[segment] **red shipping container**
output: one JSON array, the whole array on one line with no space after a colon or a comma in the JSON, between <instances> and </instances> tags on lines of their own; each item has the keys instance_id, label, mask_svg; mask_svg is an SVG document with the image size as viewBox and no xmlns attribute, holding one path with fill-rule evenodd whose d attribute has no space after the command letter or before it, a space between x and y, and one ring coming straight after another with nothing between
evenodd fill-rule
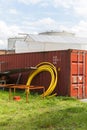
<instances>
[{"instance_id":1,"label":"red shipping container","mask_svg":"<svg viewBox=\"0 0 87 130\"><path fill-rule=\"evenodd\" d=\"M87 51L81 50L60 50L58 51L38 52L32 53L25 53L15 54L1 55L0 58L0 62L3 63L3 68L1 65L1 69L0 71L3 71L11 69L20 68L30 67L33 66L33 67L42 62L50 62L55 65L56 68L58 72L58 82L56 87L53 93L57 93L57 95L64 96L69 96L79 98L87 98ZM43 72L35 76L35 77L32 81L31 85L45 86L46 90L47 89L49 85L51 80L51 76L50 76L49 72ZM24 72L26 73L22 73L22 75L20 83L26 84L28 77L30 72ZM15 80L16 80L18 76L18 74L17 74L13 76ZM58 71L58 68L60 68L60 71Z\"/></svg>"}]
</instances>

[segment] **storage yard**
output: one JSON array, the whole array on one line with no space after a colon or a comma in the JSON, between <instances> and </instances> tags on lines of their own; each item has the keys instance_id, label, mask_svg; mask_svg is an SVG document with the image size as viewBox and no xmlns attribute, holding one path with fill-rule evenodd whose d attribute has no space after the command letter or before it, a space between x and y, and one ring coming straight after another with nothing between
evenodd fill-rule
<instances>
[{"instance_id":1,"label":"storage yard","mask_svg":"<svg viewBox=\"0 0 87 130\"><path fill-rule=\"evenodd\" d=\"M76 38L73 34L62 32L61 34L59 33L47 32L44 33L33 36L34 35L28 35L21 38L12 38L8 44L9 49L13 49L15 50L15 54L10 54L0 55L0 69L1 73L6 73L9 71L19 71L9 75L9 83L13 84L17 84L33 86L43 86L45 89L45 91L50 91L49 95L52 94L59 96L68 96L78 98L87 98L87 66L87 50L86 52L87 40L84 38ZM28 68L32 68L36 67L38 70L37 65L43 63L43 62L48 63L55 67L56 71L57 74L54 74L54 81L53 80L52 74L45 66L45 69L34 75L31 81L30 82L29 79L34 70L33 69L29 69L29 70L24 72L20 70L23 69ZM20 47L24 49L22 50L17 53L16 43L20 45L19 49ZM28 42L30 45L31 43L29 50L26 51L26 47L22 46L23 44L28 46ZM51 84L53 81L55 85L55 87L53 87L52 91L48 90L50 89L50 84L52 89L53 84L52 86ZM45 45L44 46L44 50L40 48L39 44ZM35 90L35 92L39 91L39 93L42 93L42 90L37 89L39 90ZM37 45L37 50L35 50L35 49ZM47 46L49 43L49 47ZM55 78L57 78L56 80L55 82ZM29 84L27 84L28 82L29 81Z\"/></svg>"},{"instance_id":2,"label":"storage yard","mask_svg":"<svg viewBox=\"0 0 87 130\"><path fill-rule=\"evenodd\" d=\"M0 130L87 130L87 0L6 0L0 0Z\"/></svg>"}]
</instances>

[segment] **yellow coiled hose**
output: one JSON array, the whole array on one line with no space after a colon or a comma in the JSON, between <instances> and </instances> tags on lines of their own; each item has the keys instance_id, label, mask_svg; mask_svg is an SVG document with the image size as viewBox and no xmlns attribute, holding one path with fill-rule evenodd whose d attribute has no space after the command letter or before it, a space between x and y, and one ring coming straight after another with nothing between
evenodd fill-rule
<instances>
[{"instance_id":1,"label":"yellow coiled hose","mask_svg":"<svg viewBox=\"0 0 87 130\"><path fill-rule=\"evenodd\" d=\"M30 75L26 84L27 85L31 86L30 85L32 80L38 73L45 71L48 71L49 72L51 76L51 80L50 84L48 88L41 96L44 96L42 95L46 96L50 95L53 91L55 88L56 87L58 78L57 73L56 67L52 64L48 62L43 62L41 63L36 66L38 68L32 73L30 74L32 75Z\"/></svg>"}]
</instances>

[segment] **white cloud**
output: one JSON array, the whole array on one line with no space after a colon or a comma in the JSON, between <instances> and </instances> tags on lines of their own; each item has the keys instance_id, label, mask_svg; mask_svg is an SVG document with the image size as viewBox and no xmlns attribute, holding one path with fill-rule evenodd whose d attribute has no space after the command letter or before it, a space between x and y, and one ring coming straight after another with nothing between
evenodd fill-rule
<instances>
[{"instance_id":1,"label":"white cloud","mask_svg":"<svg viewBox=\"0 0 87 130\"><path fill-rule=\"evenodd\" d=\"M31 22L32 21L28 22L23 22L23 26L13 25L9 25L3 21L0 21L0 44L2 48L6 48L7 43L7 39L10 37L14 37L18 35L18 33L30 33L48 31L52 30L57 31L64 31L62 30L66 31L76 33L77 36L83 37L87 37L87 21L81 20L83 21L81 21L77 24L70 27L67 22L63 23L65 22L59 23L61 22L56 21L53 19L49 17L47 18L39 19L39 20Z\"/></svg>"},{"instance_id":2,"label":"white cloud","mask_svg":"<svg viewBox=\"0 0 87 130\"><path fill-rule=\"evenodd\" d=\"M7 41L3 39L4 40L0 40L0 49L6 49L7 47L6 41L7 43Z\"/></svg>"},{"instance_id":3,"label":"white cloud","mask_svg":"<svg viewBox=\"0 0 87 130\"><path fill-rule=\"evenodd\" d=\"M24 19L20 21L19 25L14 24L13 25L15 19L12 19L12 21L10 21L10 23L13 22L11 25L9 25L4 21L0 21L0 43L1 47L6 47L7 42L6 42L9 37L13 37L19 33L23 33L22 32L26 33L30 33L46 31L54 30L55 31L65 31L72 32L76 33L77 36L86 37L87 37L87 0L17 0L17 1L27 5L32 4L37 4L41 6L46 7L51 5L51 7L54 6L56 8L60 7L66 9L65 11L69 12L69 11L74 13L70 15L72 16L73 14L81 19L78 23L74 23L73 25L72 21L68 22L68 18L67 17L67 21L63 21L61 22L57 20L57 17L54 16L55 10L50 14L52 15L47 15L40 19L40 17L37 21L37 16L34 18L31 13L31 17L28 17L28 19ZM13 14L13 16L19 14L19 12L17 12L22 10L17 9L17 10L13 7L12 6L10 10L10 7L8 10L10 14ZM24 15L20 15L24 18L26 16ZM11 19L12 18L10 17L8 15L8 19ZM55 19L54 19L49 16L53 16ZM15 21L15 23L16 23L18 24L19 23ZM46 13L50 13L49 11ZM8 0L11 1L13 1L12 0ZM63 15L60 16L63 17ZM17 17L16 17L17 19L19 18ZM50 17L45 17L48 16ZM5 14L4 12L3 14ZM13 0L14 1L16 0ZM39 14L40 16L40 13ZM83 16L83 19L82 18ZM26 21L23 21L24 20Z\"/></svg>"},{"instance_id":4,"label":"white cloud","mask_svg":"<svg viewBox=\"0 0 87 130\"><path fill-rule=\"evenodd\" d=\"M53 0L53 3L54 7L58 8L56 7L62 7L67 9L71 9L73 11L74 11L75 14L80 16L85 17L87 18L87 0ZM68 10L68 11L69 11L69 10Z\"/></svg>"},{"instance_id":5,"label":"white cloud","mask_svg":"<svg viewBox=\"0 0 87 130\"><path fill-rule=\"evenodd\" d=\"M60 22L56 21L53 19L49 17L47 18L40 19L36 21L28 22L26 21L22 23L24 24L20 27L22 31L20 31L18 32L31 33L37 32L48 31L52 30L57 31L66 31L75 33L77 36L86 37L87 37L87 21L85 21L83 20L72 26L71 27L69 22ZM12 30L15 30L15 34L16 34L17 31L16 31L17 30L15 26L13 29L12 27ZM11 30L11 26L10 29Z\"/></svg>"},{"instance_id":6,"label":"white cloud","mask_svg":"<svg viewBox=\"0 0 87 130\"><path fill-rule=\"evenodd\" d=\"M36 4L41 2L43 0L17 0L20 2L28 5L29 4Z\"/></svg>"},{"instance_id":7,"label":"white cloud","mask_svg":"<svg viewBox=\"0 0 87 130\"><path fill-rule=\"evenodd\" d=\"M10 25L10 26L5 23L4 21L0 21L0 38L6 38L11 35L14 35L21 30L20 29L17 25Z\"/></svg>"},{"instance_id":8,"label":"white cloud","mask_svg":"<svg viewBox=\"0 0 87 130\"><path fill-rule=\"evenodd\" d=\"M72 5L74 1L75 0L53 0L53 5L56 7L61 6L65 8L70 8Z\"/></svg>"},{"instance_id":9,"label":"white cloud","mask_svg":"<svg viewBox=\"0 0 87 130\"><path fill-rule=\"evenodd\" d=\"M9 12L10 14L17 15L18 13L19 12L15 9L10 9Z\"/></svg>"},{"instance_id":10,"label":"white cloud","mask_svg":"<svg viewBox=\"0 0 87 130\"><path fill-rule=\"evenodd\" d=\"M42 5L46 5L46 6L51 4L56 7L61 6L66 7L64 8L69 8L74 2L74 0L17 0L20 2L26 4L36 4L41 3Z\"/></svg>"},{"instance_id":11,"label":"white cloud","mask_svg":"<svg viewBox=\"0 0 87 130\"><path fill-rule=\"evenodd\" d=\"M48 7L49 6L49 2L46 1L45 3L45 1L39 5L43 6L41 7Z\"/></svg>"},{"instance_id":12,"label":"white cloud","mask_svg":"<svg viewBox=\"0 0 87 130\"><path fill-rule=\"evenodd\" d=\"M72 26L70 26L70 23L66 22L65 23L63 22L61 23L50 18L43 18L45 19L41 19L37 21L31 23L30 21L29 26L32 27L33 27L34 32L36 28L37 31L39 27L39 31L48 31L52 30L57 31L64 31L62 30L66 31L71 32L76 34L76 36L85 37L87 37L87 21L82 20L76 24Z\"/></svg>"},{"instance_id":13,"label":"white cloud","mask_svg":"<svg viewBox=\"0 0 87 130\"><path fill-rule=\"evenodd\" d=\"M77 36L83 37L87 37L87 21L82 21L84 20L81 21L76 25L71 28L71 30L77 34Z\"/></svg>"},{"instance_id":14,"label":"white cloud","mask_svg":"<svg viewBox=\"0 0 87 130\"><path fill-rule=\"evenodd\" d=\"M73 4L73 8L76 13L81 16L86 17L87 17L87 0L75 0L77 1Z\"/></svg>"},{"instance_id":15,"label":"white cloud","mask_svg":"<svg viewBox=\"0 0 87 130\"><path fill-rule=\"evenodd\" d=\"M48 30L53 30L57 29L57 28L59 24L59 23L49 17L47 18L39 19L39 20L31 22L26 22L26 20L23 24L24 27L26 28L27 26L28 30L35 31L37 30L38 31L36 32L41 31L45 30L43 31ZM26 27L24 26L25 24L26 26Z\"/></svg>"},{"instance_id":16,"label":"white cloud","mask_svg":"<svg viewBox=\"0 0 87 130\"><path fill-rule=\"evenodd\" d=\"M70 27L68 26L65 25L67 24L62 24L59 26L59 30L62 31L63 31L63 30L68 32L75 33L76 36L79 37L77 36L82 37L87 37L87 21L81 20L83 21L81 21L78 23Z\"/></svg>"},{"instance_id":17,"label":"white cloud","mask_svg":"<svg viewBox=\"0 0 87 130\"><path fill-rule=\"evenodd\" d=\"M5 46L5 49L7 45L7 41L8 37L11 37L17 35L20 31L21 33L20 27L19 27L16 25L10 25L10 26L5 23L4 21L0 21L0 44L2 44L4 45L0 47L4 48Z\"/></svg>"},{"instance_id":18,"label":"white cloud","mask_svg":"<svg viewBox=\"0 0 87 130\"><path fill-rule=\"evenodd\" d=\"M48 17L49 18L44 18L39 20L39 21L38 20L36 24L38 24L38 21L39 23L40 24L41 24L49 26L53 24L55 24L55 20L52 19Z\"/></svg>"},{"instance_id":19,"label":"white cloud","mask_svg":"<svg viewBox=\"0 0 87 130\"><path fill-rule=\"evenodd\" d=\"M68 9L69 12L69 9L73 11L74 11L75 14L81 16L86 17L87 19L87 0L17 0L20 2L28 5L31 4L39 4L40 6L47 7L48 5L51 6L49 5L56 7L54 8L60 7Z\"/></svg>"}]
</instances>

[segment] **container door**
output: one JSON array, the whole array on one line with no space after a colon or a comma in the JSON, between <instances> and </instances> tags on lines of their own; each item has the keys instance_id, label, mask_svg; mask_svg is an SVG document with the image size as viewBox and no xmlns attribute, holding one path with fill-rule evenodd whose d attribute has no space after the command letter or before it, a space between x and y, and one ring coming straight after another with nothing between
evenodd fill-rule
<instances>
[{"instance_id":1,"label":"container door","mask_svg":"<svg viewBox=\"0 0 87 130\"><path fill-rule=\"evenodd\" d=\"M71 55L71 96L79 98L85 98L86 96L86 69L85 65L86 63L86 56L85 52L82 52L78 51L76 52L72 52Z\"/></svg>"}]
</instances>

